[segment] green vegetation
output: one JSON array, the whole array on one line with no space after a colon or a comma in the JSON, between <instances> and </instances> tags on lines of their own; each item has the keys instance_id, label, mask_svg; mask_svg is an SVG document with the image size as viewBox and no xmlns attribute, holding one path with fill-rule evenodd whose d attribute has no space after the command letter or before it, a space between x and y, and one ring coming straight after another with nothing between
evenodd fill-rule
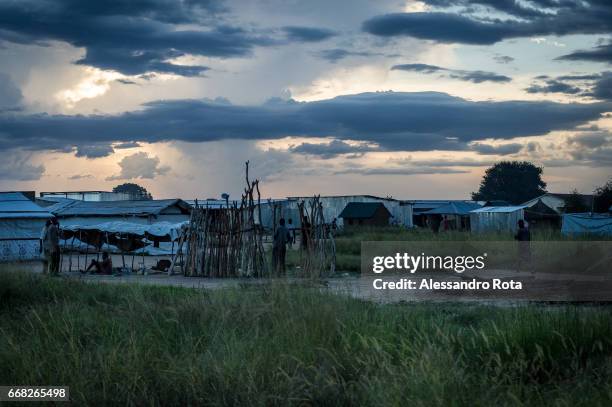
<instances>
[{"instance_id":1,"label":"green vegetation","mask_svg":"<svg viewBox=\"0 0 612 407\"><path fill-rule=\"evenodd\" d=\"M322 292L315 286L279 285L254 286L214 291L132 285L97 285L16 272L0 271L0 384L70 385L72 399L79 405L180 405L191 404L222 405L462 405L612 405L612 310L606 307L572 306L499 308L473 305L411 304L379 305Z\"/></svg>"}]
</instances>

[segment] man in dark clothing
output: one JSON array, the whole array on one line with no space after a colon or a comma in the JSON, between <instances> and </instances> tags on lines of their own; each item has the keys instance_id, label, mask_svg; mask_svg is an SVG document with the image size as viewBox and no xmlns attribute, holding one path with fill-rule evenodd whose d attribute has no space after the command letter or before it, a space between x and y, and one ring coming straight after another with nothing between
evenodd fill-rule
<instances>
[{"instance_id":1,"label":"man in dark clothing","mask_svg":"<svg viewBox=\"0 0 612 407\"><path fill-rule=\"evenodd\" d=\"M290 241L291 237L289 232L285 225L285 218L280 218L279 225L276 230L273 237L273 266L274 270L277 275L285 275L286 271L285 265L286 249L286 244Z\"/></svg>"},{"instance_id":2,"label":"man in dark clothing","mask_svg":"<svg viewBox=\"0 0 612 407\"><path fill-rule=\"evenodd\" d=\"M530 232L528 228L526 228L524 220L522 220L522 219L518 221L518 230L515 236L515 240L522 241L530 241L531 239Z\"/></svg>"},{"instance_id":3,"label":"man in dark clothing","mask_svg":"<svg viewBox=\"0 0 612 407\"><path fill-rule=\"evenodd\" d=\"M531 257L530 242L531 238L529 229L526 226L524 220L518 220L518 230L515 236L515 240L519 241L519 269L524 269L522 268L531 269Z\"/></svg>"}]
</instances>

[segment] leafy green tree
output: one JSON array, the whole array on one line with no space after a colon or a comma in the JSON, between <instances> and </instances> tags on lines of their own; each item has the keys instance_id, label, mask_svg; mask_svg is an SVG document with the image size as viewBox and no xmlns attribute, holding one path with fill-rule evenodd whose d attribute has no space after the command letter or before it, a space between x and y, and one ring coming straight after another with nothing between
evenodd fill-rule
<instances>
[{"instance_id":1,"label":"leafy green tree","mask_svg":"<svg viewBox=\"0 0 612 407\"><path fill-rule=\"evenodd\" d=\"M130 195L131 199L138 200L152 200L153 198L151 194L143 187L137 184L133 183L126 183L119 185L115 186L112 191L118 193L126 193Z\"/></svg>"},{"instance_id":2,"label":"leafy green tree","mask_svg":"<svg viewBox=\"0 0 612 407\"><path fill-rule=\"evenodd\" d=\"M487 169L477 192L472 193L472 200L503 200L513 204L519 204L541 195L545 193L546 183L541 179L543 169L529 162L523 161L502 161Z\"/></svg>"},{"instance_id":3,"label":"leafy green tree","mask_svg":"<svg viewBox=\"0 0 612 407\"><path fill-rule=\"evenodd\" d=\"M570 194L570 195L565 198L564 207L564 213L581 213L590 211L590 209L585 202L583 197L575 188Z\"/></svg>"},{"instance_id":4,"label":"leafy green tree","mask_svg":"<svg viewBox=\"0 0 612 407\"><path fill-rule=\"evenodd\" d=\"M594 194L594 211L604 213L602 212L607 212L612 204L612 177L607 183L595 189Z\"/></svg>"}]
</instances>

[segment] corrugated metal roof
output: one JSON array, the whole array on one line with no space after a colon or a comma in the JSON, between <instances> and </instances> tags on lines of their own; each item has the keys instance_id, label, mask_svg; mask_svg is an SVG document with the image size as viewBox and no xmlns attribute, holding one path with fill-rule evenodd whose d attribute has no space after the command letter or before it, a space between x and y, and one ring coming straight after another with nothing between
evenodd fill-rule
<instances>
[{"instance_id":1,"label":"corrugated metal roof","mask_svg":"<svg viewBox=\"0 0 612 407\"><path fill-rule=\"evenodd\" d=\"M370 218L374 216L381 206L390 214L382 202L349 202L340 214L339 217L342 218L359 218L363 219L366 218Z\"/></svg>"},{"instance_id":2,"label":"corrugated metal roof","mask_svg":"<svg viewBox=\"0 0 612 407\"><path fill-rule=\"evenodd\" d=\"M422 213L428 215L438 214L443 215L468 215L470 211L481 208L481 205L476 203L464 202L451 202L447 204L433 209Z\"/></svg>"},{"instance_id":3,"label":"corrugated metal roof","mask_svg":"<svg viewBox=\"0 0 612 407\"><path fill-rule=\"evenodd\" d=\"M0 218L6 219L9 218L50 218L53 216L47 210L37 205L22 194L18 192L9 192L7 193L0 193Z\"/></svg>"},{"instance_id":4,"label":"corrugated metal roof","mask_svg":"<svg viewBox=\"0 0 612 407\"><path fill-rule=\"evenodd\" d=\"M143 216L157 215L165 209L174 205L178 205L182 210L189 210L190 206L185 202L179 199L167 199L163 200L145 200L123 201L102 201L98 202L84 201L60 202L46 208L51 212L57 216L63 217L76 216Z\"/></svg>"},{"instance_id":5,"label":"corrugated metal roof","mask_svg":"<svg viewBox=\"0 0 612 407\"><path fill-rule=\"evenodd\" d=\"M500 206L498 207L492 206L488 207L484 207L477 209L471 211L471 213L510 213L516 211L527 208L524 206Z\"/></svg>"},{"instance_id":6,"label":"corrugated metal roof","mask_svg":"<svg viewBox=\"0 0 612 407\"><path fill-rule=\"evenodd\" d=\"M358 195L323 195L319 198L331 199L336 198L352 198L359 197L368 198L386 201L397 201L399 200L394 198L388 197L382 197L370 195L363 195L356 194ZM293 200L297 200L312 199L314 196L291 196L286 199Z\"/></svg>"}]
</instances>

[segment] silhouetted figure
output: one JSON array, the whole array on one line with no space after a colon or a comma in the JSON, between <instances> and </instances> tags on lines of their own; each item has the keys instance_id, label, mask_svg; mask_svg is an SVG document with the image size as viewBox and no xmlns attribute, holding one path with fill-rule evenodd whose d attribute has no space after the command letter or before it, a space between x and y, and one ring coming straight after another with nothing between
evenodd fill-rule
<instances>
[{"instance_id":1,"label":"silhouetted figure","mask_svg":"<svg viewBox=\"0 0 612 407\"><path fill-rule=\"evenodd\" d=\"M530 241L531 239L530 232L528 228L526 226L524 220L519 220L518 223L518 230L516 234L515 235L515 240L522 241Z\"/></svg>"},{"instance_id":2,"label":"silhouetted figure","mask_svg":"<svg viewBox=\"0 0 612 407\"><path fill-rule=\"evenodd\" d=\"M52 275L58 275L59 273L60 258L59 237L59 223L56 218L52 218L50 225L46 229L45 239L43 245L46 255L46 260L48 264L48 272Z\"/></svg>"},{"instance_id":3,"label":"silhouetted figure","mask_svg":"<svg viewBox=\"0 0 612 407\"><path fill-rule=\"evenodd\" d=\"M48 240L48 227L52 224L51 220L47 220L41 231L40 241L40 245L39 249L42 256L43 270L42 268L43 274L48 273L51 261L51 246Z\"/></svg>"},{"instance_id":4,"label":"silhouetted figure","mask_svg":"<svg viewBox=\"0 0 612 407\"><path fill-rule=\"evenodd\" d=\"M518 230L514 237L519 243L519 269L527 268L527 269L531 268L531 256L530 243L531 237L530 232L525 223L524 220L518 220Z\"/></svg>"},{"instance_id":5,"label":"silhouetted figure","mask_svg":"<svg viewBox=\"0 0 612 407\"><path fill-rule=\"evenodd\" d=\"M94 274L112 274L112 261L108 253L104 252L102 255L102 261L98 261L93 258L90 264L84 272L89 272L91 268L95 268Z\"/></svg>"},{"instance_id":6,"label":"silhouetted figure","mask_svg":"<svg viewBox=\"0 0 612 407\"><path fill-rule=\"evenodd\" d=\"M285 258L286 260L286 244L290 241L291 237L289 232L285 225L285 218L280 218L279 225L276 230L273 237L273 267L276 275L285 275L286 271Z\"/></svg>"}]
</instances>

